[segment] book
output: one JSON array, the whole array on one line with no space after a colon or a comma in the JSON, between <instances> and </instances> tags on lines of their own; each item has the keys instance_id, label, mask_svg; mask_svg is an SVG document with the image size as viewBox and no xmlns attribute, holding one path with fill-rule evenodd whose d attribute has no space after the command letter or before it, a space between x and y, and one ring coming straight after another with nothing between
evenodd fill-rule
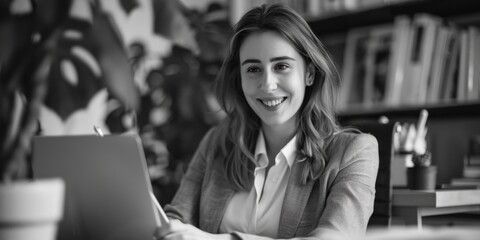
<instances>
[{"instance_id":1,"label":"book","mask_svg":"<svg viewBox=\"0 0 480 240\"><path fill-rule=\"evenodd\" d=\"M465 165L463 168L463 177L466 178L480 178L480 166L469 165Z\"/></svg>"},{"instance_id":2,"label":"book","mask_svg":"<svg viewBox=\"0 0 480 240\"><path fill-rule=\"evenodd\" d=\"M448 28L448 35L446 41L446 49L444 57L444 64L441 70L440 81L440 91L438 96L437 101L448 102L455 100L457 97L458 77L460 49L460 41L459 30L456 26L450 25Z\"/></svg>"},{"instance_id":3,"label":"book","mask_svg":"<svg viewBox=\"0 0 480 240\"><path fill-rule=\"evenodd\" d=\"M385 100L385 104L391 106L395 106L400 104L402 96L400 91L399 91L404 83L404 79L406 74L406 68L408 52L411 43L410 40L410 36L412 31L411 26L411 21L409 16L405 15L400 15L395 18L394 22L393 31L393 41L391 47L391 58L386 88Z\"/></svg>"},{"instance_id":4,"label":"book","mask_svg":"<svg viewBox=\"0 0 480 240\"><path fill-rule=\"evenodd\" d=\"M413 31L410 37L412 43L410 47L407 65L407 74L401 89L403 105L417 105L426 103L427 88L431 70L431 66L436 38L437 31L442 22L440 18L428 14L422 13L414 16L413 23L412 21Z\"/></svg>"},{"instance_id":5,"label":"book","mask_svg":"<svg viewBox=\"0 0 480 240\"><path fill-rule=\"evenodd\" d=\"M480 41L479 36L479 30L473 26L468 27L468 38L469 52L470 50L468 61L468 66L467 89L466 96L467 100L478 100L480 93L479 74L478 70L479 66L478 67L480 55L479 53L480 49L480 44L477 42Z\"/></svg>"},{"instance_id":6,"label":"book","mask_svg":"<svg viewBox=\"0 0 480 240\"><path fill-rule=\"evenodd\" d=\"M479 203L480 195L480 191L476 189L441 189L443 190L427 191L403 190L394 190L392 201L393 206L413 206L434 207L438 208L443 207L459 206L470 205L474 205Z\"/></svg>"},{"instance_id":7,"label":"book","mask_svg":"<svg viewBox=\"0 0 480 240\"><path fill-rule=\"evenodd\" d=\"M444 76L444 70L446 66L447 51L447 43L452 33L448 26L441 25L438 30L435 43L431 70L427 83L427 94L426 103L434 103L438 101L440 97L442 80Z\"/></svg>"},{"instance_id":8,"label":"book","mask_svg":"<svg viewBox=\"0 0 480 240\"><path fill-rule=\"evenodd\" d=\"M473 185L480 186L480 178L453 178L450 184L455 186L468 185Z\"/></svg>"},{"instance_id":9,"label":"book","mask_svg":"<svg viewBox=\"0 0 480 240\"><path fill-rule=\"evenodd\" d=\"M467 93L468 71L468 61L470 52L469 50L468 35L466 31L467 30L462 30L461 29L459 39L460 37L460 44L459 42L460 48L459 58L458 73L457 90L456 99L457 101L462 102L467 100Z\"/></svg>"},{"instance_id":10,"label":"book","mask_svg":"<svg viewBox=\"0 0 480 240\"><path fill-rule=\"evenodd\" d=\"M480 185L474 185L476 184L468 185L464 185L446 184L441 184L441 189L457 190L472 189L480 189Z\"/></svg>"}]
</instances>

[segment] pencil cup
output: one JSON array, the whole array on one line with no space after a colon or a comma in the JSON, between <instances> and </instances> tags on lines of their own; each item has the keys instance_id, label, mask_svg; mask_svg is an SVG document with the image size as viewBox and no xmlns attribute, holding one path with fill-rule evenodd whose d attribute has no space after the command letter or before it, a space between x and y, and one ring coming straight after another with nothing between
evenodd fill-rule
<instances>
[{"instance_id":1,"label":"pencil cup","mask_svg":"<svg viewBox=\"0 0 480 240\"><path fill-rule=\"evenodd\" d=\"M437 170L436 166L414 166L416 167L407 168L407 177L408 185L409 189L416 190L434 190L436 185L436 182Z\"/></svg>"}]
</instances>

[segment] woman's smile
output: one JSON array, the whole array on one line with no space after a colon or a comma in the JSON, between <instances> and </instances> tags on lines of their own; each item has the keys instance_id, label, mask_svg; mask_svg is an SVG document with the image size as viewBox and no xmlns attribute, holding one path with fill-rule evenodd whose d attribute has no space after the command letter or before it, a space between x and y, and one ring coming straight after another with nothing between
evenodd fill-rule
<instances>
[{"instance_id":1,"label":"woman's smile","mask_svg":"<svg viewBox=\"0 0 480 240\"><path fill-rule=\"evenodd\" d=\"M269 110L274 110L278 109L283 102L288 98L286 97L282 97L280 98L276 98L258 99L259 103L260 102Z\"/></svg>"}]
</instances>

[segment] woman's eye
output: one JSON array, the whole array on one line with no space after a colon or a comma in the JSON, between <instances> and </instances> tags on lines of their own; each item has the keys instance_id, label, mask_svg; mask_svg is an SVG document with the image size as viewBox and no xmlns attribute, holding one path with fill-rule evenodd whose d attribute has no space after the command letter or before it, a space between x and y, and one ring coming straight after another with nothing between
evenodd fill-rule
<instances>
[{"instance_id":1,"label":"woman's eye","mask_svg":"<svg viewBox=\"0 0 480 240\"><path fill-rule=\"evenodd\" d=\"M259 67L248 67L247 70L248 73L253 73L260 72L261 71Z\"/></svg>"},{"instance_id":2,"label":"woman's eye","mask_svg":"<svg viewBox=\"0 0 480 240\"><path fill-rule=\"evenodd\" d=\"M275 65L274 69L277 70L281 70L279 71L285 70L289 68L289 65L285 64L279 64Z\"/></svg>"}]
</instances>

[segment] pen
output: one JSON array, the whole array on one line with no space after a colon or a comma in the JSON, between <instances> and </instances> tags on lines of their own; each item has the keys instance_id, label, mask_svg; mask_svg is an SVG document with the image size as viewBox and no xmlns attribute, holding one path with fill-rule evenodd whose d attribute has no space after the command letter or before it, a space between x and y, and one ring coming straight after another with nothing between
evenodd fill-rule
<instances>
[{"instance_id":1,"label":"pen","mask_svg":"<svg viewBox=\"0 0 480 240\"><path fill-rule=\"evenodd\" d=\"M155 196L152 192L150 192L150 196L152 200L160 215L161 221L164 223L168 224L169 222L169 220Z\"/></svg>"},{"instance_id":2,"label":"pen","mask_svg":"<svg viewBox=\"0 0 480 240\"><path fill-rule=\"evenodd\" d=\"M103 137L104 135L103 130L102 132L101 128L95 125L94 124L94 128L93 126L95 132L96 132L99 137Z\"/></svg>"}]
</instances>

